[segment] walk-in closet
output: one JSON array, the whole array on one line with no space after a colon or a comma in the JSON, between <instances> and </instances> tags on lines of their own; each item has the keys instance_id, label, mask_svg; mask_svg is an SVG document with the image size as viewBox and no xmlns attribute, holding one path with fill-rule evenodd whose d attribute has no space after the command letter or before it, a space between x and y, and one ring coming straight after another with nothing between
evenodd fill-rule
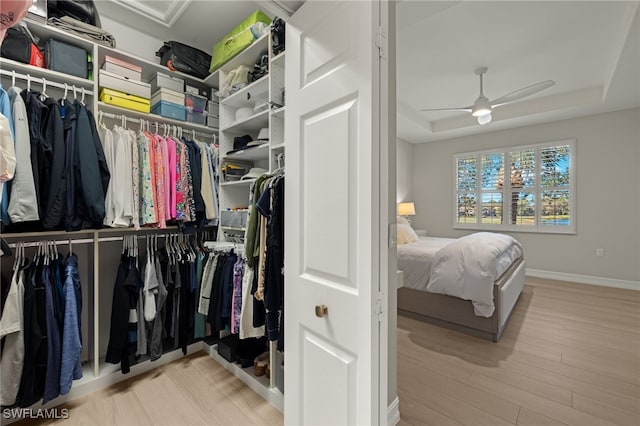
<instances>
[{"instance_id":1,"label":"walk-in closet","mask_svg":"<svg viewBox=\"0 0 640 426\"><path fill-rule=\"evenodd\" d=\"M196 376L213 359L234 381L224 393L245 385L296 424L312 422L383 423L397 415L396 389L387 390L387 281L386 262L391 234L383 232L390 185L381 183L392 160L376 163L393 129L379 105L388 88L388 26L392 16L387 3L278 1L144 2L120 0L84 2L34 1L25 17L13 12L0 57L0 124L2 140L2 267L2 407L11 423L57 407L73 407L73 401L89 401L94 392L116 394L167 374L168 383L178 361ZM111 422L128 422L114 414L107 415ZM65 413L73 424L73 410Z\"/></svg>"}]
</instances>

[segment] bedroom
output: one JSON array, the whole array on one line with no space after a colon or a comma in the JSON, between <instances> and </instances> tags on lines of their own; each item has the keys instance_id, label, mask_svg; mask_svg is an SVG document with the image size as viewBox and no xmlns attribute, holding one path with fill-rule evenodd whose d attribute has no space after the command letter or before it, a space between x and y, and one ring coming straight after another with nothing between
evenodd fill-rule
<instances>
[{"instance_id":1,"label":"bedroom","mask_svg":"<svg viewBox=\"0 0 640 426\"><path fill-rule=\"evenodd\" d=\"M526 285L499 343L488 342L407 318L401 313L398 318L398 391L403 419L410 421L428 413L437 425L481 417L485 423L538 424L545 422L638 424L640 385L638 370L639 346L624 343L637 340L640 242L640 177L637 164L640 160L640 78L638 5L625 2L516 2L401 2L398 6L398 101L397 202L414 202L415 215L410 217L412 228L431 237L458 238L487 228L462 228L456 212L455 155L574 140L574 208L571 217L576 229L566 233L520 232L498 226L494 230L511 235L523 245L526 262ZM553 80L555 85L511 104L493 109L492 122L481 126L469 112L424 112L420 109L472 106L480 91L476 67L488 66L483 82L486 98L493 99L544 80ZM425 403L408 394L418 384L431 399ZM432 365L423 376L414 377L417 365ZM491 383L489 403L477 390Z\"/></svg>"}]
</instances>

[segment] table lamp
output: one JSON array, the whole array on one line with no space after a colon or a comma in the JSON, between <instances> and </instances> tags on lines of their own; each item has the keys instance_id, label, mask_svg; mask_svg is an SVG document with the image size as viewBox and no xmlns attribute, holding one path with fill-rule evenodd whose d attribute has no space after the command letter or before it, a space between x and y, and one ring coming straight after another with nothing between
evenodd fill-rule
<instances>
[{"instance_id":1,"label":"table lamp","mask_svg":"<svg viewBox=\"0 0 640 426\"><path fill-rule=\"evenodd\" d=\"M416 214L415 211L415 206L413 202L406 202L404 203L398 203L397 208L397 214L401 216L404 216L408 223L411 224L411 222L408 216L413 216Z\"/></svg>"}]
</instances>

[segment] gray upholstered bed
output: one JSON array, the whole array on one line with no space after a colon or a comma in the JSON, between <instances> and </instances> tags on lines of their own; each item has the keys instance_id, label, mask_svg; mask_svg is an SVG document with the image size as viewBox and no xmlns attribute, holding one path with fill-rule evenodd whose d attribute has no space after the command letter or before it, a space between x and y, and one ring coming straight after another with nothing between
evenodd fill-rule
<instances>
[{"instance_id":1,"label":"gray upholstered bed","mask_svg":"<svg viewBox=\"0 0 640 426\"><path fill-rule=\"evenodd\" d=\"M478 316L473 303L469 300L464 300L458 297L427 291L426 286L435 256L439 248L457 240L449 239L437 239L421 238L418 244L398 246L398 268L403 271L403 281L408 284L398 290L398 313L410 317L497 342L502 334L512 311L524 286L525 280L525 264L523 254L511 261L500 270L505 269L492 284L493 303L495 308L491 317ZM420 256L415 255L422 252Z\"/></svg>"}]
</instances>

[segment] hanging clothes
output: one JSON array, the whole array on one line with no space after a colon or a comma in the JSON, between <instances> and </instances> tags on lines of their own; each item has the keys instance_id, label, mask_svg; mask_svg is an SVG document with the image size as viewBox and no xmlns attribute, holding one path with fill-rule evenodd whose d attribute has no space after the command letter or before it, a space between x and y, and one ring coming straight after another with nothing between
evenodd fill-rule
<instances>
[{"instance_id":1,"label":"hanging clothes","mask_svg":"<svg viewBox=\"0 0 640 426\"><path fill-rule=\"evenodd\" d=\"M83 377L80 358L82 349L81 319L82 303L81 285L78 272L78 257L74 254L70 253L66 259L64 269L65 273L64 286L64 317L62 339L62 348L60 374L60 394L65 395L70 391L72 384L72 380L78 380Z\"/></svg>"},{"instance_id":2,"label":"hanging clothes","mask_svg":"<svg viewBox=\"0 0 640 426\"><path fill-rule=\"evenodd\" d=\"M121 370L123 374L130 373L130 354L135 351L135 339L137 316L136 309L138 300L139 276L134 258L129 257L128 253L124 253L121 258L114 286L109 339L105 361L114 364L121 363Z\"/></svg>"},{"instance_id":3,"label":"hanging clothes","mask_svg":"<svg viewBox=\"0 0 640 426\"><path fill-rule=\"evenodd\" d=\"M49 142L52 150L51 157L51 167L49 172L50 178L48 182L42 185L48 194L44 205L44 216L40 216L44 228L48 230L58 229L62 226L66 211L66 172L68 165L66 161L64 129L64 125L60 103L51 98L47 98L44 102L49 111L45 125L45 131L44 136Z\"/></svg>"},{"instance_id":4,"label":"hanging clothes","mask_svg":"<svg viewBox=\"0 0 640 426\"><path fill-rule=\"evenodd\" d=\"M20 93L20 89L14 86L9 89L8 96L10 100L15 134L15 151L16 161L15 172L11 186L10 197L8 205L8 211L9 217L12 223L16 223L26 221L34 221L39 220L38 205L33 175L31 159L31 151L28 120L26 108L24 101Z\"/></svg>"},{"instance_id":5,"label":"hanging clothes","mask_svg":"<svg viewBox=\"0 0 640 426\"><path fill-rule=\"evenodd\" d=\"M12 278L9 291L0 320L0 337L5 339L0 366L2 373L0 377L0 406L10 406L15 404L23 369L25 352L24 330L24 268L15 268Z\"/></svg>"},{"instance_id":6,"label":"hanging clothes","mask_svg":"<svg viewBox=\"0 0 640 426\"><path fill-rule=\"evenodd\" d=\"M5 183L13 177L16 165L15 143L11 103L7 94L0 84L0 221L6 225L10 223L8 212L8 189Z\"/></svg>"}]
</instances>

